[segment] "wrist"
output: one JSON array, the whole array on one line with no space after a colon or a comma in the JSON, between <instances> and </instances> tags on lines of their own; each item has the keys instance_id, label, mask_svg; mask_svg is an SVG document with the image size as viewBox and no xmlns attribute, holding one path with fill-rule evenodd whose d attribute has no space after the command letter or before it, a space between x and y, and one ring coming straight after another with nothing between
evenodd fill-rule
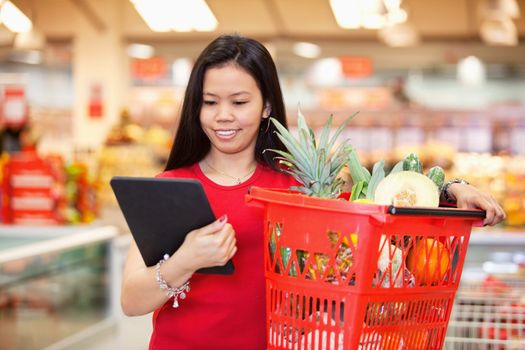
<instances>
[{"instance_id":1,"label":"wrist","mask_svg":"<svg viewBox=\"0 0 525 350\"><path fill-rule=\"evenodd\" d=\"M442 186L441 192L441 196L445 202L452 203L456 202L457 200L454 189L455 188L457 188L460 184L466 185L470 184L465 180L456 178L448 181Z\"/></svg>"},{"instance_id":2,"label":"wrist","mask_svg":"<svg viewBox=\"0 0 525 350\"><path fill-rule=\"evenodd\" d=\"M178 285L183 283L191 278L193 274L196 270L186 264L187 259L183 258L177 250L166 262L162 267L161 271L165 279L172 285Z\"/></svg>"},{"instance_id":3,"label":"wrist","mask_svg":"<svg viewBox=\"0 0 525 350\"><path fill-rule=\"evenodd\" d=\"M190 290L190 283L189 278L184 282L176 287L173 287L169 282L165 280L162 274L161 269L162 265L169 259L169 255L167 254L160 260L155 267L155 278L160 290L165 292L168 299L173 298L173 308L179 308L179 299L185 299L187 294Z\"/></svg>"}]
</instances>

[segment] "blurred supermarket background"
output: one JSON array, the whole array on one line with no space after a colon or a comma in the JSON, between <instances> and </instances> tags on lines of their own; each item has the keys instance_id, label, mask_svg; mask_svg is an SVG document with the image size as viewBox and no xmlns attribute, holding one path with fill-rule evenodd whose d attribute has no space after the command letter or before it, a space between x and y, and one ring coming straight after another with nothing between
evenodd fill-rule
<instances>
[{"instance_id":1,"label":"blurred supermarket background","mask_svg":"<svg viewBox=\"0 0 525 350\"><path fill-rule=\"evenodd\" d=\"M0 135L2 198L0 237L0 349L146 348L150 327L148 317L130 320L120 313L118 298L122 261L131 237L107 182L114 175L155 176L164 166L176 127L182 98L192 63L202 48L218 34L236 32L259 39L268 47L278 66L290 124L293 130L298 106L311 124L318 128L332 113L337 123L356 111L360 112L345 131L367 166L383 158L389 167L410 152L418 152L424 164L443 166L448 178L461 177L495 196L507 212L507 220L496 228L476 229L472 236L462 282L446 343L446 349L525 349L525 97L525 0L247 0L165 1L166 9L156 9L162 2L133 0L0 0Z\"/></svg>"}]
</instances>

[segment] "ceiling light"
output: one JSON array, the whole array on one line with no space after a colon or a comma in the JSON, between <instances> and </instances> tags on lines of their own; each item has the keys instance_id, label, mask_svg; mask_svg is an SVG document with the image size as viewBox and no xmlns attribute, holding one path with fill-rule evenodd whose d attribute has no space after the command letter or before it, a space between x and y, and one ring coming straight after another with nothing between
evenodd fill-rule
<instances>
[{"instance_id":1,"label":"ceiling light","mask_svg":"<svg viewBox=\"0 0 525 350\"><path fill-rule=\"evenodd\" d=\"M310 68L307 74L307 79L312 85L321 86L336 86L340 84L343 79L343 74L341 62L338 58L325 58L324 59L320 59L314 62Z\"/></svg>"},{"instance_id":2,"label":"ceiling light","mask_svg":"<svg viewBox=\"0 0 525 350\"><path fill-rule=\"evenodd\" d=\"M130 57L138 59L147 59L153 57L155 51L153 47L149 45L134 43L127 46L127 53Z\"/></svg>"},{"instance_id":3,"label":"ceiling light","mask_svg":"<svg viewBox=\"0 0 525 350\"><path fill-rule=\"evenodd\" d=\"M414 26L408 23L404 23L402 24L398 24L391 26L386 27L378 32L378 35L381 40L389 46L396 47L402 47L413 46L419 43L419 36Z\"/></svg>"},{"instance_id":4,"label":"ceiling light","mask_svg":"<svg viewBox=\"0 0 525 350\"><path fill-rule=\"evenodd\" d=\"M400 8L402 0L384 0L384 3L386 7L389 11L395 10Z\"/></svg>"},{"instance_id":5,"label":"ceiling light","mask_svg":"<svg viewBox=\"0 0 525 350\"><path fill-rule=\"evenodd\" d=\"M513 21L508 17L501 17L499 18L493 18L484 20L481 25L480 30L480 34L484 42L491 45L503 45L514 46L518 44L518 34L517 29Z\"/></svg>"},{"instance_id":6,"label":"ceiling light","mask_svg":"<svg viewBox=\"0 0 525 350\"><path fill-rule=\"evenodd\" d=\"M458 62L457 69L457 76L459 81L463 84L469 86L477 86L481 85L485 82L486 78L486 71L485 66L482 61L478 58L474 56L468 56Z\"/></svg>"},{"instance_id":7,"label":"ceiling light","mask_svg":"<svg viewBox=\"0 0 525 350\"><path fill-rule=\"evenodd\" d=\"M408 18L408 14L405 10L401 8L398 8L388 12L386 16L389 24L399 24L404 23L406 22Z\"/></svg>"},{"instance_id":8,"label":"ceiling light","mask_svg":"<svg viewBox=\"0 0 525 350\"><path fill-rule=\"evenodd\" d=\"M341 28L348 29L356 29L360 27L361 23L361 19L360 0L330 0L330 5L335 18L337 23Z\"/></svg>"},{"instance_id":9,"label":"ceiling light","mask_svg":"<svg viewBox=\"0 0 525 350\"><path fill-rule=\"evenodd\" d=\"M337 23L341 28L348 29L357 29L361 27L368 29L380 29L390 24L397 24L406 22L408 16L406 11L400 7L402 0L330 0L330 4L332 11Z\"/></svg>"},{"instance_id":10,"label":"ceiling light","mask_svg":"<svg viewBox=\"0 0 525 350\"><path fill-rule=\"evenodd\" d=\"M144 20L151 30L158 32L166 32L171 30L185 32L194 30L199 31L211 31L215 30L218 24L217 20L204 0L194 0L190 1L182 0L130 0L133 4L139 14Z\"/></svg>"},{"instance_id":11,"label":"ceiling light","mask_svg":"<svg viewBox=\"0 0 525 350\"><path fill-rule=\"evenodd\" d=\"M520 9L518 4L516 0L486 0L479 4L480 8L482 17L503 16L508 16L512 18L520 18Z\"/></svg>"},{"instance_id":12,"label":"ceiling light","mask_svg":"<svg viewBox=\"0 0 525 350\"><path fill-rule=\"evenodd\" d=\"M293 45L293 50L295 54L301 57L310 58L318 58L321 52L321 48L317 45L312 43L304 42L298 42Z\"/></svg>"},{"instance_id":13,"label":"ceiling light","mask_svg":"<svg viewBox=\"0 0 525 350\"><path fill-rule=\"evenodd\" d=\"M32 23L30 19L12 3L8 1L2 4L0 11L0 21L10 30L17 33L28 32L32 29Z\"/></svg>"},{"instance_id":14,"label":"ceiling light","mask_svg":"<svg viewBox=\"0 0 525 350\"><path fill-rule=\"evenodd\" d=\"M44 34L40 31L34 28L28 32L22 32L17 34L14 41L14 49L33 50L38 50L43 49L46 41Z\"/></svg>"},{"instance_id":15,"label":"ceiling light","mask_svg":"<svg viewBox=\"0 0 525 350\"><path fill-rule=\"evenodd\" d=\"M362 22L362 26L367 29L380 29L385 27L386 25L386 20L385 16L382 15L377 13L372 13L374 14L369 14L363 17Z\"/></svg>"}]
</instances>

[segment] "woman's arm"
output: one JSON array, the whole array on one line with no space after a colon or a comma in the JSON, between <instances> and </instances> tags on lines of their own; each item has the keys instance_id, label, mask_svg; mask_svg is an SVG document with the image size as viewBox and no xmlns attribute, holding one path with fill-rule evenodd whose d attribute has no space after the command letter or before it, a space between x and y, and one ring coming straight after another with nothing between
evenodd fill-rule
<instances>
[{"instance_id":1,"label":"woman's arm","mask_svg":"<svg viewBox=\"0 0 525 350\"><path fill-rule=\"evenodd\" d=\"M181 246L171 257L160 266L160 272L164 280L172 287L178 287L184 284L192 275L195 271L203 267L219 266L223 265L232 258L236 251L236 244L235 233L231 225L226 223L226 216L202 228L190 232ZM129 250L124 269L122 286L121 301L123 312L130 317L149 313L161 306L168 300L167 292L160 289L156 276L156 266L147 267L144 262L134 241Z\"/></svg>"},{"instance_id":2,"label":"woman's arm","mask_svg":"<svg viewBox=\"0 0 525 350\"><path fill-rule=\"evenodd\" d=\"M486 217L483 223L485 225L494 225L500 222L506 218L504 210L492 196L482 192L475 187L465 183L451 183L444 189L448 192L449 200L456 201L457 208L463 208L467 209L472 208L478 208L486 211Z\"/></svg>"}]
</instances>

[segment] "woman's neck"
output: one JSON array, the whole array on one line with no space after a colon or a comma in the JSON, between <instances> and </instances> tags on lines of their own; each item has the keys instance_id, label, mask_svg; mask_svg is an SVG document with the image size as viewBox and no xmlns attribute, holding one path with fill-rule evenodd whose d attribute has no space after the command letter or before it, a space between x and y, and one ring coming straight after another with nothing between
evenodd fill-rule
<instances>
[{"instance_id":1,"label":"woman's neck","mask_svg":"<svg viewBox=\"0 0 525 350\"><path fill-rule=\"evenodd\" d=\"M257 163L253 156L251 157L238 157L240 156L231 157L227 155L222 155L220 156L209 153L199 164L201 169L205 175L213 181L219 184L228 186L240 184L250 178L256 170Z\"/></svg>"}]
</instances>

